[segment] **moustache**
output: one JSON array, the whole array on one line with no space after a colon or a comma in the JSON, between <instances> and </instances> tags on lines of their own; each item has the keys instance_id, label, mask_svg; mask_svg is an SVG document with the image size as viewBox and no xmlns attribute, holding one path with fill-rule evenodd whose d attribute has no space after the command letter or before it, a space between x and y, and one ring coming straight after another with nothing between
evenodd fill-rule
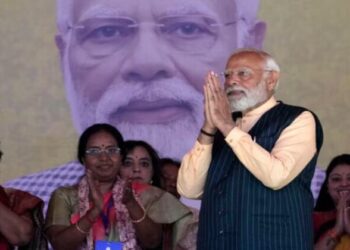
<instances>
[{"instance_id":1,"label":"moustache","mask_svg":"<svg viewBox=\"0 0 350 250\"><path fill-rule=\"evenodd\" d=\"M226 95L230 95L232 92L237 91L243 91L241 92L246 93L247 90L245 88L238 86L231 87L233 86L226 88L225 91Z\"/></svg>"},{"instance_id":2,"label":"moustache","mask_svg":"<svg viewBox=\"0 0 350 250\"><path fill-rule=\"evenodd\" d=\"M157 81L150 83L120 83L112 84L103 95L97 105L96 114L97 121L104 121L109 117L116 115L119 113L134 109L147 111L145 110L160 109L166 107L173 107L180 106L192 110L194 106L202 105L203 95L188 83L179 79L171 79L167 80Z\"/></svg>"}]
</instances>

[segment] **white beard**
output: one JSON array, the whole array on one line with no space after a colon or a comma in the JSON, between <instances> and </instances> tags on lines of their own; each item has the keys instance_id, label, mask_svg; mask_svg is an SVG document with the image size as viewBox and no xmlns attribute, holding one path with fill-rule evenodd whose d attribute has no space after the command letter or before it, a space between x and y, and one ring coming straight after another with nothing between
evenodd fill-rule
<instances>
[{"instance_id":1,"label":"white beard","mask_svg":"<svg viewBox=\"0 0 350 250\"><path fill-rule=\"evenodd\" d=\"M230 87L226 89L226 93L230 92L231 91L244 91L244 92L246 96L241 97L238 101L229 95L228 98L231 108L232 112L237 111L242 111L242 112L255 107L264 102L269 98L269 95L266 89L266 82L264 78L256 87L252 89L248 89L241 87L238 86Z\"/></svg>"},{"instance_id":2,"label":"white beard","mask_svg":"<svg viewBox=\"0 0 350 250\"><path fill-rule=\"evenodd\" d=\"M157 150L161 157L169 157L181 160L184 155L193 146L199 131L203 123L203 97L201 93L188 84L179 79L174 79L147 83L125 83L123 82L111 83L103 95L97 102L93 103L87 97L79 95L74 98L77 112L79 117L81 131L95 123L109 123L117 127L120 131L125 139L143 140L151 144ZM135 100L140 100L155 101L160 99L165 99L172 100L190 107L188 113L185 117L165 123L156 123L149 124L126 122L119 121L115 114L119 107L127 106L131 102Z\"/></svg>"},{"instance_id":3,"label":"white beard","mask_svg":"<svg viewBox=\"0 0 350 250\"><path fill-rule=\"evenodd\" d=\"M198 132L202 123L194 123L192 119L187 118L168 124L137 124L123 123L117 124L118 128L125 137L125 139L135 139L147 141L149 143L157 150L161 157L168 157L176 159L181 160L185 153L187 153L193 146L197 136L198 136Z\"/></svg>"}]
</instances>

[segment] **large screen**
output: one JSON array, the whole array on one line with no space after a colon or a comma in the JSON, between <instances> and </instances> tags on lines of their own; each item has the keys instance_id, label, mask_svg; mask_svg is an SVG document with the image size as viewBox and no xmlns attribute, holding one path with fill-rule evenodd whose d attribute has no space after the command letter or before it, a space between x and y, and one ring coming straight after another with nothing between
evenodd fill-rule
<instances>
[{"instance_id":1,"label":"large screen","mask_svg":"<svg viewBox=\"0 0 350 250\"><path fill-rule=\"evenodd\" d=\"M210 70L222 72L229 54L239 47L263 47L276 58L281 67L281 79L277 97L287 103L306 107L314 111L320 118L325 131L325 143L321 152L318 165L325 167L333 156L347 151L350 147L350 121L348 117L350 85L350 34L347 30L350 2L346 0L333 1L321 0L316 2L299 0L259 1L254 0L244 1L219 0L125 1L63 1L57 5L52 1L39 0L33 1L5 0L0 7L0 29L2 36L0 44L0 134L1 148L4 154L0 169L0 182L53 167L75 159L77 139L82 129L96 122L108 122L118 127L126 139L143 139L153 145L161 155L178 159L193 145L203 121L203 110L202 87L206 73Z\"/></svg>"}]
</instances>

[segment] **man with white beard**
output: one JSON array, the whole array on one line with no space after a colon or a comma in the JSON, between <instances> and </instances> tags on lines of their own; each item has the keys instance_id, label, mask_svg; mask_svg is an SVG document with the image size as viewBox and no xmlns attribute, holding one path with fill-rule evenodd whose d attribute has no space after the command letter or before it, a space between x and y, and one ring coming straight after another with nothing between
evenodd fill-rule
<instances>
[{"instance_id":1,"label":"man with white beard","mask_svg":"<svg viewBox=\"0 0 350 250\"><path fill-rule=\"evenodd\" d=\"M60 53L67 98L70 105L74 125L79 134L94 123L109 123L117 127L126 139L144 140L154 146L162 157L181 158L190 147L203 121L203 95L202 88L205 74L211 69L219 71L223 68L228 53L237 48L248 46L258 48L262 47L266 25L256 19L259 4L259 0L169 0L165 1L159 0L144 1L132 0L57 0L57 22L58 32L55 40ZM83 168L75 161L52 169L8 182L7 186L26 190L40 197L47 203L52 191L60 186L75 184L83 172Z\"/></svg>"},{"instance_id":2,"label":"man with white beard","mask_svg":"<svg viewBox=\"0 0 350 250\"><path fill-rule=\"evenodd\" d=\"M184 157L179 171L177 184L178 192L187 198L202 199L197 240L197 249L204 250L208 249L273 250L309 250L313 249L312 221L313 201L310 185L323 139L322 128L316 116L305 108L288 105L278 101L274 97L275 88L279 79L280 69L274 59L266 52L252 49L241 49L231 55L226 65L224 90L220 84L219 79L215 73L209 73L204 87L205 105L205 120L194 146ZM241 117L237 116L236 112L242 112Z\"/></svg>"}]
</instances>

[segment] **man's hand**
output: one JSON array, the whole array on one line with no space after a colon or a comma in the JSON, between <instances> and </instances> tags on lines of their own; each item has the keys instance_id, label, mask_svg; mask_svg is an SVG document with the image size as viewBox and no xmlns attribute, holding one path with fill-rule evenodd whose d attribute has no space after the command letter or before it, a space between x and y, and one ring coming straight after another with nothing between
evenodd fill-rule
<instances>
[{"instance_id":1,"label":"man's hand","mask_svg":"<svg viewBox=\"0 0 350 250\"><path fill-rule=\"evenodd\" d=\"M220 82L217 75L213 72L210 72L207 76L205 86L204 84L205 102L205 109L206 125L219 129L224 136L227 136L230 131L236 126L231 116L231 110L229 102L226 94L224 90L220 85Z\"/></svg>"},{"instance_id":2,"label":"man's hand","mask_svg":"<svg viewBox=\"0 0 350 250\"><path fill-rule=\"evenodd\" d=\"M209 103L210 95L210 91L208 87L209 79L211 76L210 72L209 72L206 78L206 83L203 85L204 89L204 122L203 129L208 132L213 134L217 131L217 127L215 126L210 113Z\"/></svg>"}]
</instances>

